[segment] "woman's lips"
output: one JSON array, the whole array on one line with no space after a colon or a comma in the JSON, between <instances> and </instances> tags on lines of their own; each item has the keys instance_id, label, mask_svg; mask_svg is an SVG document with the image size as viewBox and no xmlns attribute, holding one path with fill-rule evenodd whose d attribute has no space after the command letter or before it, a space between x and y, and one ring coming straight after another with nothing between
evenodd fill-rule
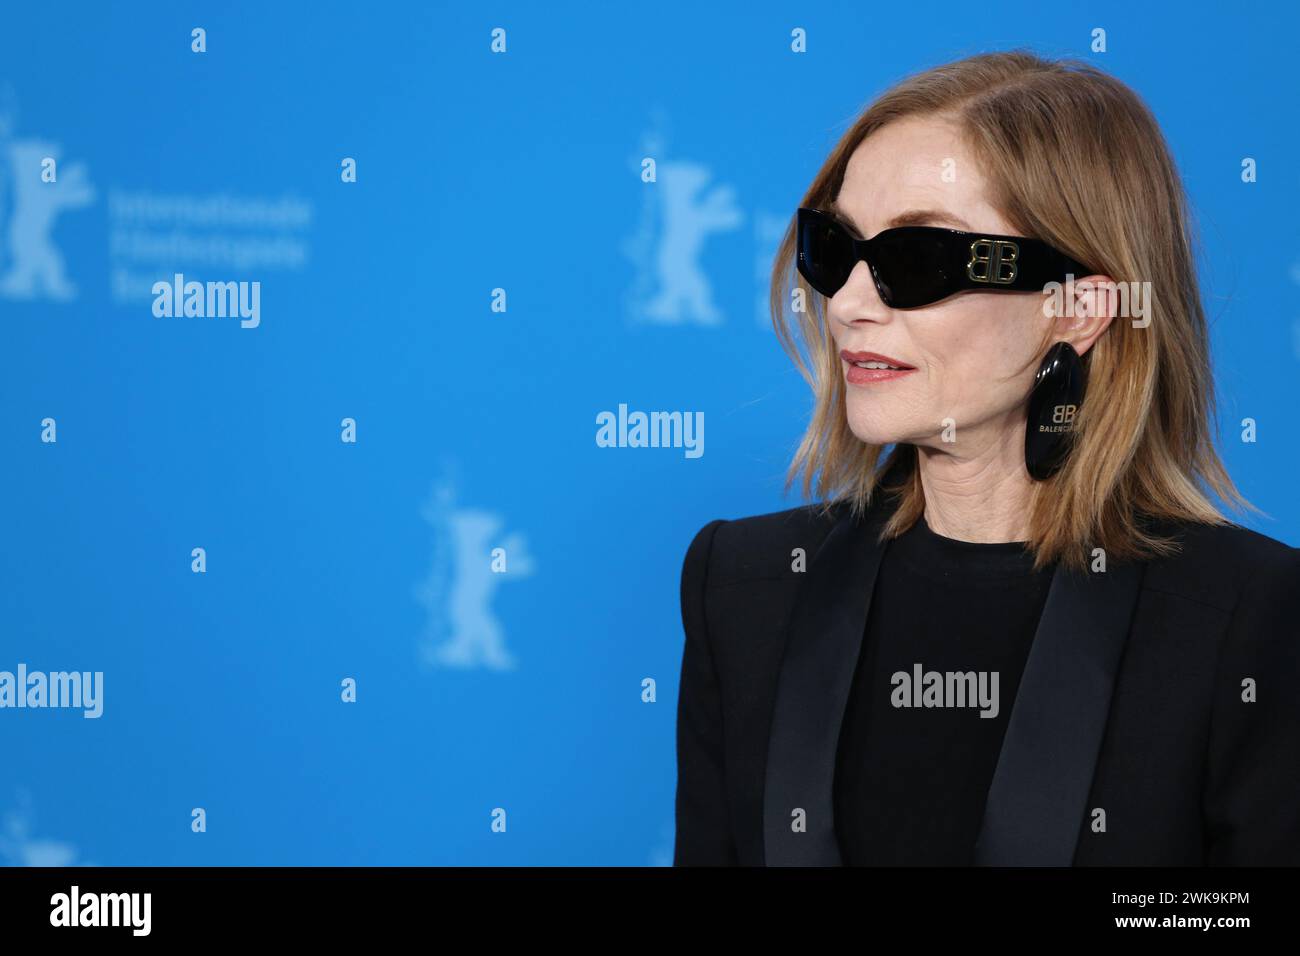
<instances>
[{"instance_id":1,"label":"woman's lips","mask_svg":"<svg viewBox=\"0 0 1300 956\"><path fill-rule=\"evenodd\" d=\"M846 364L846 381L851 384L865 385L897 379L916 371L914 367L888 356L872 352L853 352L843 349L839 355ZM864 367L863 363L867 363L878 367Z\"/></svg>"},{"instance_id":2,"label":"woman's lips","mask_svg":"<svg viewBox=\"0 0 1300 956\"><path fill-rule=\"evenodd\" d=\"M916 369L869 369L850 364L847 369L846 376L846 381L851 384L869 384L897 379L912 373Z\"/></svg>"}]
</instances>

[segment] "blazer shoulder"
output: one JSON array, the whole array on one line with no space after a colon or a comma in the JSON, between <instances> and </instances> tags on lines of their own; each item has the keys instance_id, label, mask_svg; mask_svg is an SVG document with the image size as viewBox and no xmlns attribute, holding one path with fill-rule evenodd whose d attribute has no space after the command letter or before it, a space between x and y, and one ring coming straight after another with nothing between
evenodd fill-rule
<instances>
[{"instance_id":1,"label":"blazer shoulder","mask_svg":"<svg viewBox=\"0 0 1300 956\"><path fill-rule=\"evenodd\" d=\"M1226 611L1233 611L1245 593L1285 592L1289 589L1300 590L1300 550L1274 538L1232 522L1217 525L1186 522L1158 526L1159 533L1175 540L1179 546L1179 553L1153 560L1148 567L1145 585L1147 589L1173 594Z\"/></svg>"},{"instance_id":2,"label":"blazer shoulder","mask_svg":"<svg viewBox=\"0 0 1300 956\"><path fill-rule=\"evenodd\" d=\"M704 576L708 587L767 579L788 579L794 549L802 548L808 562L842 515L842 505L815 503L779 511L732 519L716 519L707 523L695 535L688 549L683 568L684 577Z\"/></svg>"}]
</instances>

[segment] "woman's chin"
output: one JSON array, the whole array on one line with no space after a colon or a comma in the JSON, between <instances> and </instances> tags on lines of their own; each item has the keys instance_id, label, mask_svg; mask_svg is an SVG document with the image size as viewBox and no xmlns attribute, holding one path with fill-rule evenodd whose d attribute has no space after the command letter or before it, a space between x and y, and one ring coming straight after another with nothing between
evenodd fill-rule
<instances>
[{"instance_id":1,"label":"woman's chin","mask_svg":"<svg viewBox=\"0 0 1300 956\"><path fill-rule=\"evenodd\" d=\"M867 444L878 445L887 445L906 440L906 432L902 429L895 427L889 427L878 422L860 423L850 420L849 425L852 432L859 440Z\"/></svg>"}]
</instances>

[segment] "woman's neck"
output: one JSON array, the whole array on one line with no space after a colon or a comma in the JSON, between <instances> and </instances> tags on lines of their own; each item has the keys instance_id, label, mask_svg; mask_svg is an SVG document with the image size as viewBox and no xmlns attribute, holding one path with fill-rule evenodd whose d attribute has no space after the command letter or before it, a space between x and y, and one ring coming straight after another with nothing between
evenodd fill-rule
<instances>
[{"instance_id":1,"label":"woman's neck","mask_svg":"<svg viewBox=\"0 0 1300 956\"><path fill-rule=\"evenodd\" d=\"M984 543L1015 542L1028 540L1028 519L1034 484L1025 467L1023 437L1018 440L1008 439L987 443L967 454L918 446L917 452L920 477L925 499L925 522L936 534L964 541Z\"/></svg>"}]
</instances>

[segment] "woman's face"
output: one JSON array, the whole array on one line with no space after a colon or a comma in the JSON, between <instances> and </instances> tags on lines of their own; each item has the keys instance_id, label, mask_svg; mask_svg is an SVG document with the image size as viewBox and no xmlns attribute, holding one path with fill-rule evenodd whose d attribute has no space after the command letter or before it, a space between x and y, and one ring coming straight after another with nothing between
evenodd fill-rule
<instances>
[{"instance_id":1,"label":"woman's face","mask_svg":"<svg viewBox=\"0 0 1300 956\"><path fill-rule=\"evenodd\" d=\"M827 312L846 382L846 411L851 430L862 441L874 444L904 442L972 455L1012 439L1023 426L1026 401L1038 366L1046 322L1041 293L963 292L922 308L894 310L882 303L866 262L858 262L848 281L829 302ZM907 118L890 123L866 138L853 153L835 203L836 212L865 238L897 225L930 225L997 234L1017 233L986 200L979 165L949 122L936 118ZM844 352L875 352L913 370L896 375L849 372L854 366L842 356Z\"/></svg>"}]
</instances>

